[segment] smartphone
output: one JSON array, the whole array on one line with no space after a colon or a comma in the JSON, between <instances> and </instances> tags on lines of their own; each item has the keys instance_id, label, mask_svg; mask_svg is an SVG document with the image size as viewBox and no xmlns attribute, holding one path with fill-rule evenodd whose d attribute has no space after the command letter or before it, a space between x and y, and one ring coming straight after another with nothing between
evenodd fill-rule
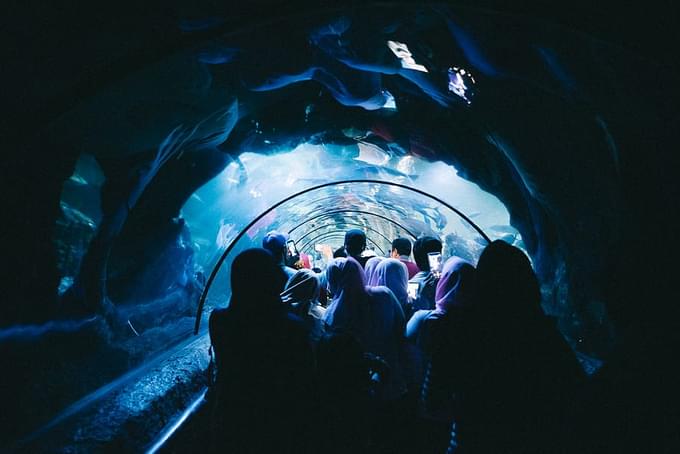
<instances>
[{"instance_id":1,"label":"smartphone","mask_svg":"<svg viewBox=\"0 0 680 454\"><path fill-rule=\"evenodd\" d=\"M288 251L291 256L295 256L297 253L297 252L294 240L289 240L288 239L287 244Z\"/></svg>"},{"instance_id":2,"label":"smartphone","mask_svg":"<svg viewBox=\"0 0 680 454\"><path fill-rule=\"evenodd\" d=\"M428 261L430 268L431 272L437 276L441 275L442 265L442 257L441 253L437 252L429 252L428 255Z\"/></svg>"},{"instance_id":3,"label":"smartphone","mask_svg":"<svg viewBox=\"0 0 680 454\"><path fill-rule=\"evenodd\" d=\"M408 297L413 300L417 299L417 294L419 287L419 283L417 282L408 282L407 291Z\"/></svg>"}]
</instances>

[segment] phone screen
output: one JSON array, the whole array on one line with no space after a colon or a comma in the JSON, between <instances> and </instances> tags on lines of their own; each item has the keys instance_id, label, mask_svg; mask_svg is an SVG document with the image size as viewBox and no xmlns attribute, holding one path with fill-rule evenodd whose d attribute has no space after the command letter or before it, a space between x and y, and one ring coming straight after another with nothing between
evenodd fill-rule
<instances>
[{"instance_id":1,"label":"phone screen","mask_svg":"<svg viewBox=\"0 0 680 454\"><path fill-rule=\"evenodd\" d=\"M288 251L291 256L292 256L296 255L296 251L295 242L292 240L288 240L287 244L288 246Z\"/></svg>"},{"instance_id":2,"label":"phone screen","mask_svg":"<svg viewBox=\"0 0 680 454\"><path fill-rule=\"evenodd\" d=\"M431 272L438 276L441 272L442 268L442 257L441 253L435 252L429 252L428 255L428 260Z\"/></svg>"},{"instance_id":3,"label":"phone screen","mask_svg":"<svg viewBox=\"0 0 680 454\"><path fill-rule=\"evenodd\" d=\"M416 299L419 286L419 283L415 282L408 282L407 293L409 298L414 299Z\"/></svg>"}]
</instances>

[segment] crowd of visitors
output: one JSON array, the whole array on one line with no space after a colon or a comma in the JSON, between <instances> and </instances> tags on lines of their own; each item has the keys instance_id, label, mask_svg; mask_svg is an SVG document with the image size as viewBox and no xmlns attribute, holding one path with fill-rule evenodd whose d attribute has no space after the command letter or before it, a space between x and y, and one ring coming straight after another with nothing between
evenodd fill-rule
<instances>
[{"instance_id":1,"label":"crowd of visitors","mask_svg":"<svg viewBox=\"0 0 680 454\"><path fill-rule=\"evenodd\" d=\"M262 249L249 249L235 257L231 270L231 301L227 309L215 309L210 316L210 330L217 370L212 398L212 447L223 452L292 452L537 453L568 452L570 432L567 422L575 410L568 403L582 382L581 368L549 317L541 311L539 285L526 254L503 241L494 241L485 248L476 265L457 257L449 257L440 268L431 257L441 255L442 243L437 238L424 236L412 243L403 237L393 240L390 257L365 257L366 237L361 230L350 230L323 272L286 266L286 236L273 231L265 236Z\"/></svg>"}]
</instances>

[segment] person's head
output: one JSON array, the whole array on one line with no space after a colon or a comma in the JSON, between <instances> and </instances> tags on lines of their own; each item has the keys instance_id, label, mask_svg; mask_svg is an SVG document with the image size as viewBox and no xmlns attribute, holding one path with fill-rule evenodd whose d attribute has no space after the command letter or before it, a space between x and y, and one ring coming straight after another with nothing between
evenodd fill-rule
<instances>
[{"instance_id":1,"label":"person's head","mask_svg":"<svg viewBox=\"0 0 680 454\"><path fill-rule=\"evenodd\" d=\"M355 257L358 257L365 248L366 246L366 237L365 233L361 230L357 229L349 229L345 234L344 246L348 255Z\"/></svg>"},{"instance_id":2,"label":"person's head","mask_svg":"<svg viewBox=\"0 0 680 454\"><path fill-rule=\"evenodd\" d=\"M406 238L401 237L395 239L392 243L392 247L391 256L394 258L398 258L401 256L410 256L412 248L411 242Z\"/></svg>"},{"instance_id":3,"label":"person's head","mask_svg":"<svg viewBox=\"0 0 680 454\"><path fill-rule=\"evenodd\" d=\"M442 244L440 240L431 236L422 236L415 241L413 248L413 253L416 264L421 271L430 271L430 267L428 259L428 254L431 252L436 252L441 253L442 249Z\"/></svg>"},{"instance_id":4,"label":"person's head","mask_svg":"<svg viewBox=\"0 0 680 454\"><path fill-rule=\"evenodd\" d=\"M328 289L332 297L331 303L328 307L325 317L326 324L336 329L346 327L357 315L366 299L365 278L363 269L359 263L351 257L334 259L330 262L326 270L326 278L328 285Z\"/></svg>"},{"instance_id":5,"label":"person's head","mask_svg":"<svg viewBox=\"0 0 680 454\"><path fill-rule=\"evenodd\" d=\"M270 231L264 236L261 247L269 251L277 262L278 263L283 263L285 259L286 255L286 247L287 237L282 233L275 231Z\"/></svg>"},{"instance_id":6,"label":"person's head","mask_svg":"<svg viewBox=\"0 0 680 454\"><path fill-rule=\"evenodd\" d=\"M286 275L276 263L270 252L266 250L254 248L241 252L234 260L231 267L231 290L232 294L230 308L241 311L246 310L258 311L276 308L282 306L280 294L286 284Z\"/></svg>"},{"instance_id":7,"label":"person's head","mask_svg":"<svg viewBox=\"0 0 680 454\"><path fill-rule=\"evenodd\" d=\"M475 268L469 263L458 257L452 257L447 260L443 266L441 276L437 284L435 296L435 302L437 310L444 313L453 307L465 307L469 305L475 296Z\"/></svg>"},{"instance_id":8,"label":"person's head","mask_svg":"<svg viewBox=\"0 0 680 454\"><path fill-rule=\"evenodd\" d=\"M359 263L354 259L350 257L335 259L330 262L326 270L326 274L328 283L328 289L335 298L342 292L354 293L358 291L363 291L365 284L365 277L363 269Z\"/></svg>"},{"instance_id":9,"label":"person's head","mask_svg":"<svg viewBox=\"0 0 680 454\"><path fill-rule=\"evenodd\" d=\"M345 258L347 257L347 253L344 246L339 247L341 248L336 249L333 253L333 258Z\"/></svg>"},{"instance_id":10,"label":"person's head","mask_svg":"<svg viewBox=\"0 0 680 454\"><path fill-rule=\"evenodd\" d=\"M540 312L540 287L527 256L519 249L501 240L496 240L486 246L478 261L477 268L477 284L479 303L483 305L485 309L502 311L506 313L535 313Z\"/></svg>"},{"instance_id":11,"label":"person's head","mask_svg":"<svg viewBox=\"0 0 680 454\"><path fill-rule=\"evenodd\" d=\"M375 269L376 285L384 286L390 289L400 303L404 305L408 302L407 288L408 282L408 271L406 265L399 260L391 257L380 262Z\"/></svg>"},{"instance_id":12,"label":"person's head","mask_svg":"<svg viewBox=\"0 0 680 454\"><path fill-rule=\"evenodd\" d=\"M376 256L368 259L366 263L364 268L366 281L366 285L371 286L378 285L375 282L375 270L378 264L385 258Z\"/></svg>"},{"instance_id":13,"label":"person's head","mask_svg":"<svg viewBox=\"0 0 680 454\"><path fill-rule=\"evenodd\" d=\"M284 303L289 304L300 316L304 314L311 303L318 300L320 292L320 283L318 278L314 272L308 269L301 269L289 279L281 296Z\"/></svg>"}]
</instances>

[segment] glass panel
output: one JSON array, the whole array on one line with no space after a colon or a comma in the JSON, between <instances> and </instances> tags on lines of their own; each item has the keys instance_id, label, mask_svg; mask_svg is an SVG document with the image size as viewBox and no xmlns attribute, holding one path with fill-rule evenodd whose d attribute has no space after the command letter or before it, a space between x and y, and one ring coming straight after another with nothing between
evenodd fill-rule
<instances>
[{"instance_id":1,"label":"glass panel","mask_svg":"<svg viewBox=\"0 0 680 454\"><path fill-rule=\"evenodd\" d=\"M388 254L392 240L399 236L414 238L423 235L438 236L444 244L443 253L445 259L454 254L475 263L486 242L472 226L454 211L432 198L406 188L389 185L395 183L425 191L469 215L493 239L501 237L522 247L520 234L509 224L509 215L501 202L475 185L459 177L453 167L439 162L432 163L414 156L402 156L383 159L368 173L364 164L365 156L346 153L342 159L331 151L332 147L304 144L290 152L271 155L244 153L220 175L200 189L185 205L183 213L194 239L218 230L213 242L207 236L201 243L211 245L202 257L205 272L210 272L218 258L241 229L258 216L264 214L241 238L217 276L204 309L204 318L215 305L224 305L229 295L229 264L240 250L250 247L260 247L263 236L272 230L288 233L297 246L310 253L324 244L332 249L342 245L345 230L349 228L363 228L369 239L368 243L381 255ZM272 209L267 209L290 196L314 186L352 179L374 179L378 182L356 182L340 183L306 192ZM410 174L398 171L408 167Z\"/></svg>"}]
</instances>

